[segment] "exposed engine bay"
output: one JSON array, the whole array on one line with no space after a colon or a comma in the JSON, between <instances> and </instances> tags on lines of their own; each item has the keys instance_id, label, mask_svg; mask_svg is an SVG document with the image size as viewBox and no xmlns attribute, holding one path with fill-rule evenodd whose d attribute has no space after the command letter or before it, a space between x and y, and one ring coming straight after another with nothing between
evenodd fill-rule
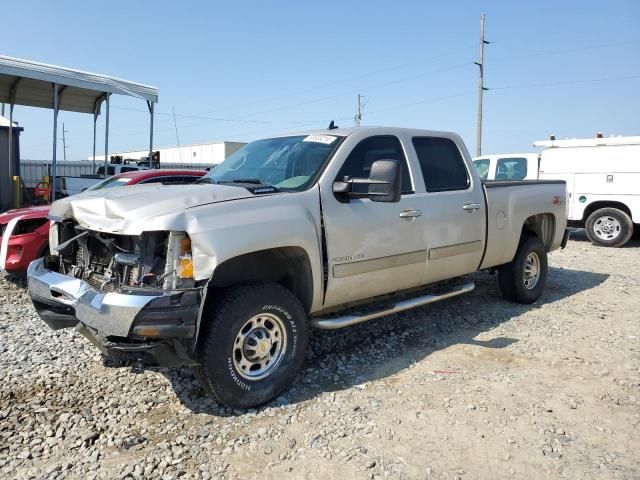
<instances>
[{"instance_id":1,"label":"exposed engine bay","mask_svg":"<svg viewBox=\"0 0 640 480\"><path fill-rule=\"evenodd\" d=\"M181 232L152 231L135 236L110 234L86 229L71 220L52 225L51 237L57 235L57 239L50 238L51 253L59 256L59 272L72 277L83 280L99 291L120 291L135 288L148 288L169 289L193 287L190 242L187 235Z\"/></svg>"}]
</instances>

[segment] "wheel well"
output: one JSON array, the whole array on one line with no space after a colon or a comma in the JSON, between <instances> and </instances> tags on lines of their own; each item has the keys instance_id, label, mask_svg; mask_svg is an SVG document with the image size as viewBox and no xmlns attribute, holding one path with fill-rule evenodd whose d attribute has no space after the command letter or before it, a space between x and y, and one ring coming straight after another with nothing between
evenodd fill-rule
<instances>
[{"instance_id":1,"label":"wheel well","mask_svg":"<svg viewBox=\"0 0 640 480\"><path fill-rule=\"evenodd\" d=\"M209 283L209 287L223 288L242 283L255 282L272 282L280 284L291 291L300 301L306 312L310 311L313 298L313 279L310 261L304 249L297 247L281 247L248 253L225 261L216 268Z\"/></svg>"},{"instance_id":2,"label":"wheel well","mask_svg":"<svg viewBox=\"0 0 640 480\"><path fill-rule=\"evenodd\" d=\"M550 213L540 214L534 215L526 219L523 225L521 237L521 241L527 236L535 236L541 239L548 251L551 247L555 233L555 216Z\"/></svg>"},{"instance_id":3,"label":"wheel well","mask_svg":"<svg viewBox=\"0 0 640 480\"><path fill-rule=\"evenodd\" d=\"M583 215L582 221L585 222L592 213L597 210L603 208L614 208L622 211L626 213L631 217L631 210L624 204L620 202L612 201L597 201L588 205L585 209Z\"/></svg>"}]
</instances>

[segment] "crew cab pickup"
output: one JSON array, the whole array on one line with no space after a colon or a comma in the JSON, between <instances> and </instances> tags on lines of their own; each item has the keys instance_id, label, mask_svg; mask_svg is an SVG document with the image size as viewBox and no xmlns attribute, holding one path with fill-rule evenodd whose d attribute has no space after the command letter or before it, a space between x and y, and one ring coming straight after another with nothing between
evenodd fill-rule
<instances>
[{"instance_id":1,"label":"crew cab pickup","mask_svg":"<svg viewBox=\"0 0 640 480\"><path fill-rule=\"evenodd\" d=\"M222 404L245 409L271 400L290 386L303 362L310 328L337 329L468 292L475 286L465 275L480 270L498 270L499 287L505 299L526 304L536 301L544 289L547 276L547 253L566 243L566 189L564 181L517 181L481 183L461 138L454 133L394 128L332 128L254 141L240 149L195 184L186 186L147 185L87 193L55 202L50 209L50 255L31 263L28 273L28 291L41 318L54 329L75 327L107 355L121 355L166 366L192 365L204 385Z\"/></svg>"}]
</instances>

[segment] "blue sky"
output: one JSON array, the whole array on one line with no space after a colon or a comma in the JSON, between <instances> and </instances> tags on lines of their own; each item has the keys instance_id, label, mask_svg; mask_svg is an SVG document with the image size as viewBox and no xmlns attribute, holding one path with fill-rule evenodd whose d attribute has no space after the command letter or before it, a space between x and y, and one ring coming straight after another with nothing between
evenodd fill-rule
<instances>
[{"instance_id":1,"label":"blue sky","mask_svg":"<svg viewBox=\"0 0 640 480\"><path fill-rule=\"evenodd\" d=\"M171 113L175 109L180 144L225 140L247 141L271 134L327 125L332 118L340 125L353 125L357 92L367 96L362 125L388 125L456 131L462 135L471 153L475 150L477 68L479 15L486 13L486 39L492 42L485 50L485 96L483 153L532 151L531 143L553 133L560 137L589 137L600 131L609 134L640 135L640 1L487 1L428 2L422 1L225 2L217 1L188 2L112 0L108 2L24 0L2 4L0 53L119 77L159 87L155 135L157 146L176 145L176 134ZM144 103L127 97L112 96L110 151L147 147L148 126ZM50 159L52 111L16 106L14 116L25 129L21 139L22 158ZM86 158L91 151L92 116L63 112L70 159ZM103 119L99 120L98 152L103 152Z\"/></svg>"}]
</instances>

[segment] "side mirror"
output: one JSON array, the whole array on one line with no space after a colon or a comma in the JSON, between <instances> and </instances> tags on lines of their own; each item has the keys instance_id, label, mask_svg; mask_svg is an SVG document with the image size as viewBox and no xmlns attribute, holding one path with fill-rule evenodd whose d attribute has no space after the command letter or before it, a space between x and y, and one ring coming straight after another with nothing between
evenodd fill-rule
<instances>
[{"instance_id":1,"label":"side mirror","mask_svg":"<svg viewBox=\"0 0 640 480\"><path fill-rule=\"evenodd\" d=\"M370 180L368 193L371 201L396 203L400 201L402 186L402 171L400 162L396 160L377 160L372 164L369 179Z\"/></svg>"},{"instance_id":2,"label":"side mirror","mask_svg":"<svg viewBox=\"0 0 640 480\"><path fill-rule=\"evenodd\" d=\"M400 162L396 160L376 160L371 166L370 174L369 178L355 178L345 177L343 181L336 181L333 185L333 191L341 201L347 201L351 198L369 198L371 201L397 203L401 199L402 179L402 171ZM368 185L368 192L353 192L353 186L357 184L364 184Z\"/></svg>"}]
</instances>

